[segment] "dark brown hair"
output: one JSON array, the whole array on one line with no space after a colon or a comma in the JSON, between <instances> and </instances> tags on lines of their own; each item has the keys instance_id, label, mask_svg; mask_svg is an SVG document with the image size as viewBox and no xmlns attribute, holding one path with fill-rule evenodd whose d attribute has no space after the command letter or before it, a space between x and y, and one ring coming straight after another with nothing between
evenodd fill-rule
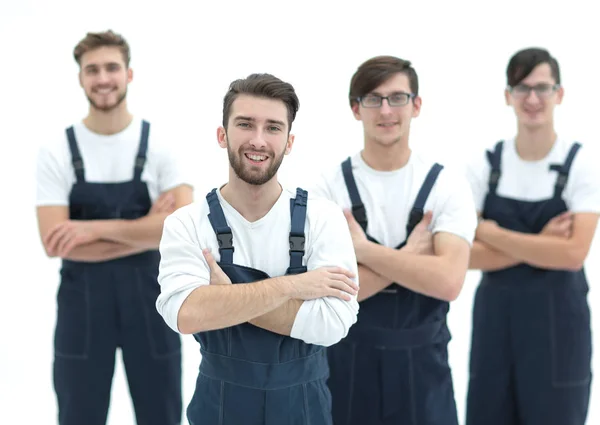
<instances>
[{"instance_id":1,"label":"dark brown hair","mask_svg":"<svg viewBox=\"0 0 600 425\"><path fill-rule=\"evenodd\" d=\"M552 76L557 84L560 84L560 69L557 61L546 49L540 48L529 48L518 51L510 59L506 70L507 84L509 87L513 87L517 85L531 73L535 67L541 64L546 63L550 65Z\"/></svg>"},{"instance_id":2,"label":"dark brown hair","mask_svg":"<svg viewBox=\"0 0 600 425\"><path fill-rule=\"evenodd\" d=\"M121 52L126 66L128 69L130 62L130 49L128 43L121 35L116 33L111 30L94 33L88 32L84 38L78 43L74 49L73 54L75 61L81 66L81 57L86 53L101 47L117 47Z\"/></svg>"},{"instance_id":3,"label":"dark brown hair","mask_svg":"<svg viewBox=\"0 0 600 425\"><path fill-rule=\"evenodd\" d=\"M292 85L281 80L270 74L263 73L261 74L252 74L244 79L239 79L234 81L230 84L229 89L224 98L223 107L223 127L227 130L227 125L233 103L239 94L244 94L271 99L280 100L284 102L287 108L288 114L288 131L290 131L299 107L299 100Z\"/></svg>"},{"instance_id":4,"label":"dark brown hair","mask_svg":"<svg viewBox=\"0 0 600 425\"><path fill-rule=\"evenodd\" d=\"M349 95L350 105L352 106L357 102L357 98L364 96L386 81L394 75L398 73L402 73L408 76L411 91L415 96L418 95L418 76L410 61L391 56L378 56L372 58L361 64L352 77L350 85Z\"/></svg>"}]
</instances>

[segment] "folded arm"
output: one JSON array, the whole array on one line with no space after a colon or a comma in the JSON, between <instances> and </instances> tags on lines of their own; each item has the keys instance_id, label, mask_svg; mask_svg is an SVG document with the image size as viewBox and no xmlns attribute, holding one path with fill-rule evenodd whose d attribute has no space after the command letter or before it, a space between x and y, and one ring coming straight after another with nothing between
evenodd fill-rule
<instances>
[{"instance_id":1,"label":"folded arm","mask_svg":"<svg viewBox=\"0 0 600 425\"><path fill-rule=\"evenodd\" d=\"M469 265L469 269L475 269L485 271L494 271L512 267L522 262L507 254L492 247L478 240L475 240L472 246Z\"/></svg>"},{"instance_id":2,"label":"folded arm","mask_svg":"<svg viewBox=\"0 0 600 425\"><path fill-rule=\"evenodd\" d=\"M107 261L141 252L145 249L117 242L102 240L95 240L90 242L77 246L72 249L62 258L74 261L93 262ZM49 245L46 237L53 227L62 222L67 222L69 215L69 209L65 206L42 206L37 208L38 227L40 235L46 253L50 258L58 256Z\"/></svg>"},{"instance_id":3,"label":"folded arm","mask_svg":"<svg viewBox=\"0 0 600 425\"><path fill-rule=\"evenodd\" d=\"M589 251L594 235L598 220L598 214L594 213L574 213L572 234L570 238L565 238L542 234L526 234L502 228L496 225L483 228L482 232L478 231L478 239L495 249L506 253L522 262L528 263L533 266L548 269L571 270L577 270L581 269Z\"/></svg>"},{"instance_id":4,"label":"folded arm","mask_svg":"<svg viewBox=\"0 0 600 425\"><path fill-rule=\"evenodd\" d=\"M373 243L369 241L361 245L361 252L359 256L364 264L378 274L411 290L434 298L451 301L457 298L462 288L469 261L470 249L469 243L464 239L448 232L438 232L433 236L434 250L434 255L423 255L414 253L409 249L405 248L398 250Z\"/></svg>"},{"instance_id":5,"label":"folded arm","mask_svg":"<svg viewBox=\"0 0 600 425\"><path fill-rule=\"evenodd\" d=\"M107 240L128 245L145 249L158 249L162 233L163 225L165 218L171 213L157 213L144 216L137 219L129 220L118 219L114 220L95 220L93 224L96 226L96 231L101 239ZM175 210L193 201L193 191L191 186L185 185L180 185L164 193L166 194L172 194L175 201Z\"/></svg>"}]
</instances>

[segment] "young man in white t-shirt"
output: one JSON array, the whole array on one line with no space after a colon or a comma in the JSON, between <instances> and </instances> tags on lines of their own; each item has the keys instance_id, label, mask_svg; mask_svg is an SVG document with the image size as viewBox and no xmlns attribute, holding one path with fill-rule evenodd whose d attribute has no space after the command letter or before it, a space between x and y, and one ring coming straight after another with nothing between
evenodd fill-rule
<instances>
[{"instance_id":1,"label":"young man in white t-shirt","mask_svg":"<svg viewBox=\"0 0 600 425\"><path fill-rule=\"evenodd\" d=\"M583 266L594 236L600 210L600 176L594 155L577 142L558 137L554 127L553 109L562 102L563 95L558 62L545 49L529 48L517 52L509 61L507 68L506 103L514 108L517 120L517 137L491 143L488 150L477 154L467 168L477 210L481 217L472 251L470 268L482 270L482 279L475 296L466 425L496 425L512 423L531 425L583 425L586 421L590 394L592 345L589 308L587 300L588 285Z\"/></svg>"},{"instance_id":2,"label":"young man in white t-shirt","mask_svg":"<svg viewBox=\"0 0 600 425\"><path fill-rule=\"evenodd\" d=\"M284 156L291 152L295 137L289 132L300 104L292 86L268 74L255 74L233 82L224 98L223 121L217 132L220 147L227 150L230 164L228 182L213 190L202 200L180 209L166 219L160 249L161 257L159 281L162 291L157 301L157 309L172 329L183 334L192 334L199 343L202 356L195 392L187 410L188 421L194 425L232 425L331 424L330 395L326 385L328 370L325 348L341 340L356 321L358 281L351 236L342 212L333 202L314 198L301 189L290 190L281 186L276 176Z\"/></svg>"},{"instance_id":3,"label":"young man in white t-shirt","mask_svg":"<svg viewBox=\"0 0 600 425\"><path fill-rule=\"evenodd\" d=\"M132 74L129 45L119 34L108 32L90 33L75 46L74 57L80 67L80 83L89 101L89 111L86 117L40 148L37 163L37 212L40 234L47 256L62 258L61 281L57 296L57 319L54 344L54 383L58 404L58 422L62 425L103 425L108 413L116 350L120 346L138 424L179 425L182 414L180 337L166 325L153 305L160 291L157 281L159 258L158 249L164 218L175 209L192 202L192 185L181 170L181 165L168 150L165 139L158 138L148 122L131 115L127 108L126 93Z\"/></svg>"},{"instance_id":4,"label":"young man in white t-shirt","mask_svg":"<svg viewBox=\"0 0 600 425\"><path fill-rule=\"evenodd\" d=\"M332 393L335 425L394 424L453 425L457 422L452 380L447 358L447 344L451 337L445 321L450 303L460 294L468 264L470 248L477 222L468 185L462 177L414 152L408 145L411 120L419 115L422 101L418 93L418 77L410 62L392 56L382 56L369 59L359 67L350 83L349 101L354 117L362 122L364 131L364 149L326 172L312 191L334 201L345 210L356 253L361 286L358 296L360 307L357 323L340 343L328 349L331 372L329 383Z\"/></svg>"}]
</instances>

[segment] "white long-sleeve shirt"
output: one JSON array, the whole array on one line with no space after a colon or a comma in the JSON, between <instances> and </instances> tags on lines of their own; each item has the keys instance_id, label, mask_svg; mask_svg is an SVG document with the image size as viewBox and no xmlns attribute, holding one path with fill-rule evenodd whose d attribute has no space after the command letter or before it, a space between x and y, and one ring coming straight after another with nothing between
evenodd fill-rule
<instances>
[{"instance_id":1,"label":"white long-sleeve shirt","mask_svg":"<svg viewBox=\"0 0 600 425\"><path fill-rule=\"evenodd\" d=\"M178 313L184 301L197 287L210 284L210 271L201 250L209 247L216 260L220 259L216 236L208 218L209 210L205 197L176 211L165 220L160 247L161 260L158 280L162 290L156 302L157 309L171 329L179 332L177 324ZM268 213L257 221L249 222L217 192L228 224L232 231L234 248L233 263L261 270L273 277L283 276L289 266L290 199L295 197L296 191L284 189L279 199ZM305 255L303 261L309 271L324 266L337 266L352 271L356 276L354 281L358 283L357 264L352 241L346 220L340 208L328 200L312 198L309 192L305 230ZM356 321L359 307L355 296L349 302L333 297L304 301L298 312L291 330L291 337L302 340L307 343L328 346L335 344L347 335L349 329Z\"/></svg>"}]
</instances>

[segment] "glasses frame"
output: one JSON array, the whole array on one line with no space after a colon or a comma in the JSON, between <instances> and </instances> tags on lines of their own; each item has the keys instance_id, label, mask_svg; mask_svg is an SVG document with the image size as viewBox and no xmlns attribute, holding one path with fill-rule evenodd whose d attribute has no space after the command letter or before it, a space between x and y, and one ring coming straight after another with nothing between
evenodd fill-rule
<instances>
[{"instance_id":1,"label":"glasses frame","mask_svg":"<svg viewBox=\"0 0 600 425\"><path fill-rule=\"evenodd\" d=\"M550 96L561 88L561 84L549 84L543 83L535 86L529 86L525 84L520 84L516 86L508 86L507 89L515 98L523 99L529 97L529 96L533 90L538 98L543 99L550 97ZM550 86L551 90L547 93L540 93L539 88L541 86ZM525 92L515 92L515 88L518 86L523 87L528 90Z\"/></svg>"},{"instance_id":2,"label":"glasses frame","mask_svg":"<svg viewBox=\"0 0 600 425\"><path fill-rule=\"evenodd\" d=\"M360 97L356 97L355 100L360 103L363 107L368 108L378 108L382 106L385 99L390 107L399 107L408 105L416 96L414 93L399 92L389 96L382 96L373 94L369 94ZM390 97L400 95L408 96L406 102L402 104L394 104L390 103ZM366 96L379 98L379 104L375 106L376 105L365 105L363 101Z\"/></svg>"}]
</instances>

